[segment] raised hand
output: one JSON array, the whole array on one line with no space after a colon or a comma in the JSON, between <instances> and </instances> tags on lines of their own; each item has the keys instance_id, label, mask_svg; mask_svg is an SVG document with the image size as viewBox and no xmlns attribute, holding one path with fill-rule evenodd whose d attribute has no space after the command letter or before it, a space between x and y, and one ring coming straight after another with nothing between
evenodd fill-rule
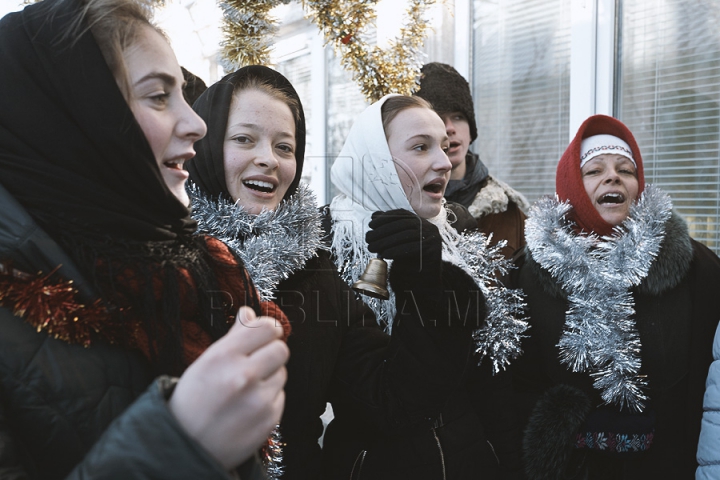
<instances>
[{"instance_id":1,"label":"raised hand","mask_svg":"<svg viewBox=\"0 0 720 480\"><path fill-rule=\"evenodd\" d=\"M287 375L284 365L289 357L289 351L285 343L281 341L282 329L272 317L256 317L252 309L242 306L237 315L237 321L227 334L208 348L182 375L169 402L169 408L191 437L197 441L229 471L250 457L263 444L271 430L280 420L284 405L285 395L283 389Z\"/></svg>"},{"instance_id":2,"label":"raised hand","mask_svg":"<svg viewBox=\"0 0 720 480\"><path fill-rule=\"evenodd\" d=\"M442 239L437 227L428 221L407 210L399 209L385 212L375 212L369 224L371 230L366 233L366 241L370 252L377 253L380 257L394 260L393 269L401 269L408 273L438 272L440 266L442 251Z\"/></svg>"}]
</instances>

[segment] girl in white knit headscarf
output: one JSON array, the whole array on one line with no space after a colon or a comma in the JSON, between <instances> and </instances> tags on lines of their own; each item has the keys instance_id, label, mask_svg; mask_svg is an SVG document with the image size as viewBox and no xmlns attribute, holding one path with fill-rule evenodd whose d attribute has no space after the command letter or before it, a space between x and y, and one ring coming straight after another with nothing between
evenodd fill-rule
<instances>
[{"instance_id":1,"label":"girl in white knit headscarf","mask_svg":"<svg viewBox=\"0 0 720 480\"><path fill-rule=\"evenodd\" d=\"M369 260L377 256L369 250L365 235L371 230L370 223L375 212L388 212L400 209L414 214L416 224L421 225L418 216L433 225L441 238L442 260L459 267L468 274L486 297L488 316L475 333L478 353L491 356L496 370L518 354L521 333L526 329L526 323L517 318L522 306L518 293L507 290L496 281L496 272L504 273L507 265L497 249L488 247L486 237L476 232L460 236L451 225L456 215L447 208L443 194L449 178L450 163L443 151L447 149L447 139L442 121L422 99L390 94L366 109L356 120L340 153L331 168L331 180L340 193L333 200L330 207L333 238L332 248L338 267L349 284L354 283L362 273ZM391 328L396 311L392 281L389 301L364 297L379 319ZM407 239L409 243L421 243L419 234ZM429 133L434 131L437 138L433 139ZM418 273L422 276L422 267L418 265ZM391 260L390 264L391 278L393 268Z\"/></svg>"},{"instance_id":2,"label":"girl in white knit headscarf","mask_svg":"<svg viewBox=\"0 0 720 480\"><path fill-rule=\"evenodd\" d=\"M344 437L329 427L324 442L330 478L400 478L431 479L500 478L501 472L518 468L520 451L514 448L512 417L504 414L508 404L502 400L504 375L493 376L520 352L520 339L527 325L518 317L523 305L520 295L499 285L496 274L504 272L505 261L496 248L489 248L482 233L458 234L452 226L457 216L447 208L443 196L451 167L446 152L449 143L442 120L423 99L390 94L366 109L356 120L331 171L331 179L339 191L330 206L333 257L346 283L354 284L371 258L379 256L389 261L389 301L362 295L363 300L373 309L379 322L391 330L393 338L413 345L415 336L432 335L436 352L411 352L415 356L436 355L439 361L404 373L402 384L392 386L408 392L405 408L409 413L436 403L438 409L422 423L396 432L380 432L375 436ZM354 445L358 455L344 459L335 454L338 445ZM429 386L442 384L437 379L445 380L442 392ZM406 330L414 324L422 332ZM477 366L486 355L492 360ZM356 432L365 427L359 422Z\"/></svg>"}]
</instances>

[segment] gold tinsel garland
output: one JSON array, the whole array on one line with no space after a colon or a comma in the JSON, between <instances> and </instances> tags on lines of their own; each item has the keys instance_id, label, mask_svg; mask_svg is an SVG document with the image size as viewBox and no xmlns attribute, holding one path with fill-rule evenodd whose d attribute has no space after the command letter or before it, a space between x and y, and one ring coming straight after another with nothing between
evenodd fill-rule
<instances>
[{"instance_id":1,"label":"gold tinsel garland","mask_svg":"<svg viewBox=\"0 0 720 480\"><path fill-rule=\"evenodd\" d=\"M263 65L268 63L269 59L270 42L273 34L278 30L274 19L269 14L270 10L278 5L289 3L290 0L227 0L218 2L223 12L224 23L221 28L225 39L221 42L223 65L224 69L229 72L236 70L242 66L258 64Z\"/></svg>"},{"instance_id":2,"label":"gold tinsel garland","mask_svg":"<svg viewBox=\"0 0 720 480\"><path fill-rule=\"evenodd\" d=\"M354 80L358 82L367 100L372 102L389 93L411 94L417 88L417 80L422 63L420 49L426 36L427 22L423 17L427 7L436 0L410 0L407 14L407 22L400 30L400 35L392 41L387 49L369 45L366 39L368 26L373 24L376 17L375 8L378 0L304 0L303 4L311 20L316 23L325 36L326 44L331 44L340 56L343 67L351 72ZM226 0L220 2L225 22L223 28L225 39L222 44L222 56L225 61L224 67L229 72L245 65L269 63L270 36L278 29L268 12L274 7L290 0Z\"/></svg>"},{"instance_id":3,"label":"gold tinsel garland","mask_svg":"<svg viewBox=\"0 0 720 480\"><path fill-rule=\"evenodd\" d=\"M373 102L390 93L397 93L409 95L416 89L420 69L422 65L420 48L424 41L428 24L423 17L427 6L433 4L435 0L412 0L407 11L408 20L400 30L400 35L391 41L387 49L369 45L363 37L366 28L375 18L375 5L378 1L306 0L305 3L312 13L312 19L324 33L326 43L332 43L336 52L340 54L342 66L353 73L353 79L359 83L362 92L368 101Z\"/></svg>"}]
</instances>

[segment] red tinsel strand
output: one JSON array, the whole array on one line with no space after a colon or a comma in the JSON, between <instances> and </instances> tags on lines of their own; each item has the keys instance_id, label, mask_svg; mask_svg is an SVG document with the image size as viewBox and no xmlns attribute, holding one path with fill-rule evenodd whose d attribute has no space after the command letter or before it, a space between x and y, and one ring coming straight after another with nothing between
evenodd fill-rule
<instances>
[{"instance_id":1,"label":"red tinsel strand","mask_svg":"<svg viewBox=\"0 0 720 480\"><path fill-rule=\"evenodd\" d=\"M55 272L55 270L45 275L40 274L33 276L13 269L6 265L0 263L0 306L8 308L17 316L22 318L39 332L43 331L54 338L71 343L80 344L86 347L91 344L93 333L98 335L111 343L117 343L120 338L127 335L99 299L88 305L78 301L78 291L73 285L73 281L61 280L53 282L49 279Z\"/></svg>"}]
</instances>

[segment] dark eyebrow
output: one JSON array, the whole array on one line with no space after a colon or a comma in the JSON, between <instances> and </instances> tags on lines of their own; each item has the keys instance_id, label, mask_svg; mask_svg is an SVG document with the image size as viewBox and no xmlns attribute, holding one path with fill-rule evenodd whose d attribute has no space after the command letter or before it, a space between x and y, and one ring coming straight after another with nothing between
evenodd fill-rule
<instances>
[{"instance_id":1,"label":"dark eyebrow","mask_svg":"<svg viewBox=\"0 0 720 480\"><path fill-rule=\"evenodd\" d=\"M418 140L416 139L421 139L429 142L433 142L436 138L431 135L427 134L418 134L411 137L407 140L408 142ZM442 139L440 139L440 144L448 139L447 135L444 135Z\"/></svg>"},{"instance_id":2,"label":"dark eyebrow","mask_svg":"<svg viewBox=\"0 0 720 480\"><path fill-rule=\"evenodd\" d=\"M157 72L152 72L142 77L134 83L137 85L151 79L159 79L171 87L174 87L176 83L176 78L173 76L165 73Z\"/></svg>"},{"instance_id":3,"label":"dark eyebrow","mask_svg":"<svg viewBox=\"0 0 720 480\"><path fill-rule=\"evenodd\" d=\"M433 139L434 138L430 135L424 134L418 134L409 138L408 141L413 141L417 139L422 139L428 141L432 141Z\"/></svg>"}]
</instances>

